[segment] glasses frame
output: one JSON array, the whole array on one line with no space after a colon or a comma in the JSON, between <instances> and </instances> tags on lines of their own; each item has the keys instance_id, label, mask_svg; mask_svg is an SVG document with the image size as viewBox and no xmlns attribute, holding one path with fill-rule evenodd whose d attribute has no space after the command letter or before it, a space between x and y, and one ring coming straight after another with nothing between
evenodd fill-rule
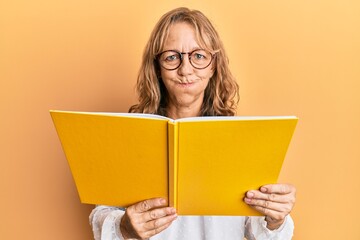
<instances>
[{"instance_id":1,"label":"glasses frame","mask_svg":"<svg viewBox=\"0 0 360 240\"><path fill-rule=\"evenodd\" d=\"M196 69L201 70L206 68L211 65L212 62L215 57L215 53L213 53L207 50L203 49L196 49L190 52L180 52L176 50L168 50L161 52L155 56L158 61L160 66L165 69L170 71L178 69L182 64L183 62L184 55L188 54L188 58L191 65L193 67ZM210 53L211 58L209 63L204 67L199 68L199 67L194 66L191 60L191 57L192 53L200 50L202 50L207 52ZM167 68L163 66L162 65L160 59L161 55L167 52L175 52L179 54L180 56L180 62L178 66L174 68Z\"/></svg>"}]
</instances>

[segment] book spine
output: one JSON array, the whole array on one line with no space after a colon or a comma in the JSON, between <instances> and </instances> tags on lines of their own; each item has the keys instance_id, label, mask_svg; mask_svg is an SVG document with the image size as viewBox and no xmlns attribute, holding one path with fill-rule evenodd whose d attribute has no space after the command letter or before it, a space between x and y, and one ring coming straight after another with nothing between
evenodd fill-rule
<instances>
[{"instance_id":1,"label":"book spine","mask_svg":"<svg viewBox=\"0 0 360 240\"><path fill-rule=\"evenodd\" d=\"M177 209L177 186L178 158L178 124L173 122L169 122L168 125L168 151L169 157L168 155L169 163L169 206L173 207Z\"/></svg>"}]
</instances>

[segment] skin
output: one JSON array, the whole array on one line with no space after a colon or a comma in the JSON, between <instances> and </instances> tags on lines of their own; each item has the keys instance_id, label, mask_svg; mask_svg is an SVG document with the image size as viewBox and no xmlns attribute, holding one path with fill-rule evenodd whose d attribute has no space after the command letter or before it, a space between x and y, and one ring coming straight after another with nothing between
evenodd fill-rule
<instances>
[{"instance_id":1,"label":"skin","mask_svg":"<svg viewBox=\"0 0 360 240\"><path fill-rule=\"evenodd\" d=\"M167 109L167 115L171 118L175 119L189 117L199 116L205 89L210 79L214 72L212 64L205 69L198 70L192 67L186 54L181 65L178 69L172 71L161 69L161 76L168 93L169 99ZM135 204L127 208L120 225L121 232L125 239L135 238L136 239L146 239L151 237L166 229L177 218L176 209L167 206L166 200L161 198L153 198ZM244 201L249 205L266 216L267 226L270 230L277 229L284 222L285 218L291 211L295 202L295 195L296 189L292 185L286 184L274 184L262 186L259 190L251 190L247 192ZM176 23L170 29L169 37L165 42L163 51L168 50L176 50L180 52L191 52L192 50L200 48L196 40L194 29L188 23Z\"/></svg>"},{"instance_id":2,"label":"skin","mask_svg":"<svg viewBox=\"0 0 360 240\"><path fill-rule=\"evenodd\" d=\"M186 117L190 117L199 116L200 111L203 100L205 88L207 87L208 83L214 72L212 65L206 68L201 70L193 68L188 59L188 55L185 55L182 63L178 69L171 71L166 70L161 68L161 76L168 93L169 99L167 109L168 116L174 119ZM177 23L170 28L169 36L164 45L164 50L176 50L180 52L189 52L201 48L196 41L196 36L193 27L186 23Z\"/></svg>"},{"instance_id":3,"label":"skin","mask_svg":"<svg viewBox=\"0 0 360 240\"><path fill-rule=\"evenodd\" d=\"M266 216L265 219L267 222L267 229L274 230L279 228L284 221L286 216L290 213L294 206L296 198L296 188L289 184L270 184L262 186L259 190L251 190L247 192L244 201L253 208Z\"/></svg>"}]
</instances>

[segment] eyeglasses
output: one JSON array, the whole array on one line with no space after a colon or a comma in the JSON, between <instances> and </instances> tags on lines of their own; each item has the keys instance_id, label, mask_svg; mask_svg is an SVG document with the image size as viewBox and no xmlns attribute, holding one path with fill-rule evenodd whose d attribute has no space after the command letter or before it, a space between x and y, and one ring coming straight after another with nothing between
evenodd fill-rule
<instances>
[{"instance_id":1,"label":"eyeglasses","mask_svg":"<svg viewBox=\"0 0 360 240\"><path fill-rule=\"evenodd\" d=\"M196 50L189 52L179 52L175 50L169 50L159 53L157 56L160 66L167 70L174 70L180 67L182 63L184 55L188 54L189 61L192 66L196 69L204 69L208 67L211 63L215 55L206 50L202 49L196 49Z\"/></svg>"}]
</instances>

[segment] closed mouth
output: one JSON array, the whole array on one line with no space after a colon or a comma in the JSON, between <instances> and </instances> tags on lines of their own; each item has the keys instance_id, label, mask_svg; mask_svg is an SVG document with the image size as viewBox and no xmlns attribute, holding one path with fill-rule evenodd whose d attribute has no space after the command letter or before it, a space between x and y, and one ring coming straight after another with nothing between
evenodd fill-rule
<instances>
[{"instance_id":1,"label":"closed mouth","mask_svg":"<svg viewBox=\"0 0 360 240\"><path fill-rule=\"evenodd\" d=\"M179 82L178 84L182 86L186 86L184 87L189 86L190 86L194 84L194 82Z\"/></svg>"}]
</instances>

